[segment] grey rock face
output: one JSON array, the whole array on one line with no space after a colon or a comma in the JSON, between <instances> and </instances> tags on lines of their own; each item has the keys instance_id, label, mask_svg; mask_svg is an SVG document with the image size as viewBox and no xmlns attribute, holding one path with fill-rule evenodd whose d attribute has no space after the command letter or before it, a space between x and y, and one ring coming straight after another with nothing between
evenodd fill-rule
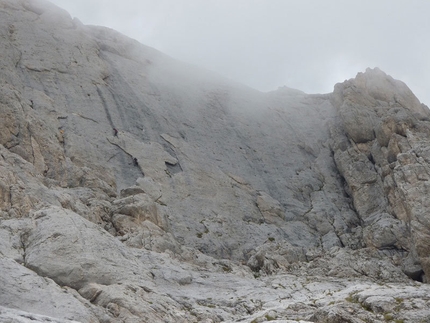
<instances>
[{"instance_id":1,"label":"grey rock face","mask_svg":"<svg viewBox=\"0 0 430 323\"><path fill-rule=\"evenodd\" d=\"M85 26L60 9L42 0L0 0L0 221L0 318L17 322L36 321L125 322L306 322L409 320L416 323L429 317L428 286L412 280L427 281L430 271L430 224L426 199L429 179L429 109L420 103L406 85L377 69L358 74L356 78L336 85L332 94L312 95L286 88L264 94L177 61L107 28Z\"/></svg>"},{"instance_id":2,"label":"grey rock face","mask_svg":"<svg viewBox=\"0 0 430 323\"><path fill-rule=\"evenodd\" d=\"M359 74L355 79L336 86L332 100L340 111L341 119L332 132L335 161L353 199L354 207L364 226L363 237L366 245L382 249L386 248L409 252L414 261L422 264L422 269L428 276L428 226L423 197L427 186L429 166L421 152L426 149L429 130L429 111L427 107L419 103L410 90L401 82L394 80L378 69ZM358 103L362 104L360 114L372 115L373 127L367 128L354 121L356 117L355 110ZM407 272L418 272L414 270L406 269ZM356 134L362 132L361 137ZM405 259L406 263L411 262Z\"/></svg>"},{"instance_id":3,"label":"grey rock face","mask_svg":"<svg viewBox=\"0 0 430 323\"><path fill-rule=\"evenodd\" d=\"M36 314L48 316L83 322L97 322L98 320L96 316L86 303L75 298L73 294L69 289L58 286L53 280L41 276L10 259L2 256L0 259L1 274L0 279L2 291L0 298L0 302L3 307L22 310ZM0 312L0 317L10 313L2 308ZM17 319L18 323L22 321Z\"/></svg>"},{"instance_id":4,"label":"grey rock face","mask_svg":"<svg viewBox=\"0 0 430 323\"><path fill-rule=\"evenodd\" d=\"M19 323L43 323L47 322L60 323L78 323L78 321L64 320L46 316L39 315L18 310L9 309L9 308L0 307L0 319L2 322Z\"/></svg>"},{"instance_id":5,"label":"grey rock face","mask_svg":"<svg viewBox=\"0 0 430 323\"><path fill-rule=\"evenodd\" d=\"M30 232L25 240L24 245L26 252L25 265L42 276L49 276L61 286L68 286L78 290L88 282L93 282L108 285L121 280L121 276L134 277L133 272L142 272L135 262L128 260L127 249L118 241L114 239L105 231L70 211L59 208L50 208L37 211L33 216L36 228ZM114 263L108 259L116 259ZM100 260L107 259L106 263Z\"/></svg>"}]
</instances>

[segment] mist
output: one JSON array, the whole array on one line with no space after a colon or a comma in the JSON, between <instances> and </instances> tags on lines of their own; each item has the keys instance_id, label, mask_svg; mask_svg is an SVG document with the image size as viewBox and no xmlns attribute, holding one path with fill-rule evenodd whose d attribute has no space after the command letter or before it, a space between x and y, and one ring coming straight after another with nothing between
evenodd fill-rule
<instances>
[{"instance_id":1,"label":"mist","mask_svg":"<svg viewBox=\"0 0 430 323\"><path fill-rule=\"evenodd\" d=\"M400 0L360 1L329 0L322 2L307 0L286 1L282 0L261 1L237 0L160 0L124 1L102 0L50 0L55 4L63 8L86 24L107 26L127 35L146 45L153 47L175 58L213 71L261 91L271 91L283 86L299 89L307 93L322 93L331 92L335 83L351 78L368 67L378 67L390 75L405 82L423 104L430 105L430 92L426 84L430 84L430 58L427 54L430 50L430 23L428 17L430 2L417 0L405 1Z\"/></svg>"}]
</instances>

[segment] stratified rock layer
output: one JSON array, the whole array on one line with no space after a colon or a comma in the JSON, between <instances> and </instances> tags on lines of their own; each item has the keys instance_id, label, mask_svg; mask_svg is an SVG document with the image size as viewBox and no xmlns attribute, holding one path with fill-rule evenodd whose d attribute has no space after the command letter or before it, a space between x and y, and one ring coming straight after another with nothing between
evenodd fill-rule
<instances>
[{"instance_id":1,"label":"stratified rock layer","mask_svg":"<svg viewBox=\"0 0 430 323\"><path fill-rule=\"evenodd\" d=\"M113 30L84 25L60 9L42 0L0 0L0 245L0 320L15 322L72 322L266 322L377 322L391 320L418 322L430 319L427 278L430 273L430 223L426 198L429 182L429 111L404 84L373 68L355 78L336 85L333 94L311 95L284 87L265 94L178 62Z\"/></svg>"},{"instance_id":2,"label":"stratified rock layer","mask_svg":"<svg viewBox=\"0 0 430 323\"><path fill-rule=\"evenodd\" d=\"M393 252L402 254L408 250L408 256L403 262L404 272L416 279L422 279L422 271L429 275L430 236L429 223L425 198L430 177L430 169L426 155L429 145L428 137L430 133L429 112L428 108L420 103L404 83L395 80L376 68L359 74L355 79L336 85L332 100L339 111L341 121L335 125L332 131L334 141L333 148L335 162L345 181L355 209L360 218L363 229L363 239L366 246L382 249L389 249Z\"/></svg>"}]
</instances>

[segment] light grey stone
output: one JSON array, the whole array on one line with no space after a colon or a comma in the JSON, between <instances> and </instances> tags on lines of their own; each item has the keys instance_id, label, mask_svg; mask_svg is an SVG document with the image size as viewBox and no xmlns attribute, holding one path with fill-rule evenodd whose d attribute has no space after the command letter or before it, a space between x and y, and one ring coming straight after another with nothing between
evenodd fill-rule
<instances>
[{"instance_id":1,"label":"light grey stone","mask_svg":"<svg viewBox=\"0 0 430 323\"><path fill-rule=\"evenodd\" d=\"M0 293L0 318L5 315L11 312L8 311L4 312L3 307L18 310L22 310L31 313L38 319L43 320L37 315L43 315L58 319L61 322L72 320L89 323L98 321L93 311L89 305L81 302L75 298L72 294L63 289L50 279L42 276L38 276L36 273L8 258L0 256L0 264L1 270L0 281L2 288L2 293ZM22 316L22 313L11 313L18 316ZM13 318L18 320L23 318Z\"/></svg>"},{"instance_id":2,"label":"light grey stone","mask_svg":"<svg viewBox=\"0 0 430 323\"><path fill-rule=\"evenodd\" d=\"M7 308L0 306L0 318L1 322L14 323L44 323L48 322L59 323L80 323L77 321L68 320L64 319L58 319L51 317L40 315L35 314L13 309Z\"/></svg>"},{"instance_id":3,"label":"light grey stone","mask_svg":"<svg viewBox=\"0 0 430 323\"><path fill-rule=\"evenodd\" d=\"M0 298L3 318L21 321L30 317L36 320L75 320L85 322L220 322L311 321L326 322L404 320L415 322L429 318L427 281L430 270L428 198L430 174L429 109L419 102L407 86L375 68L335 86L333 94L311 95L284 87L265 94L182 63L107 28L83 25L64 11L43 0L0 0L0 225L0 249L2 292Z\"/></svg>"},{"instance_id":4,"label":"light grey stone","mask_svg":"<svg viewBox=\"0 0 430 323\"><path fill-rule=\"evenodd\" d=\"M69 210L53 207L34 212L33 217L36 226L28 235L24 243L26 252L25 265L42 276L48 276L61 286L67 286L77 289L89 282L94 282L108 285L121 280L125 277L134 277L136 272L145 273L139 264L125 247L104 230Z\"/></svg>"}]
</instances>

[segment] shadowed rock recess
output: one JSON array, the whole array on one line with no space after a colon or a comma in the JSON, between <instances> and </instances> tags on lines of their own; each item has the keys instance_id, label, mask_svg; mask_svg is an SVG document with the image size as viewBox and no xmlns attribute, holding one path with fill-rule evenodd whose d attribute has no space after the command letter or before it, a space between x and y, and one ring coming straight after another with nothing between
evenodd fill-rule
<instances>
[{"instance_id":1,"label":"shadowed rock recess","mask_svg":"<svg viewBox=\"0 0 430 323\"><path fill-rule=\"evenodd\" d=\"M430 129L430 112L405 85L375 67L335 86L333 93L312 95L284 87L266 94L178 61L107 28L84 25L63 10L43 0L0 0L0 322L84 322L88 323L187 322L430 322Z\"/></svg>"}]
</instances>

